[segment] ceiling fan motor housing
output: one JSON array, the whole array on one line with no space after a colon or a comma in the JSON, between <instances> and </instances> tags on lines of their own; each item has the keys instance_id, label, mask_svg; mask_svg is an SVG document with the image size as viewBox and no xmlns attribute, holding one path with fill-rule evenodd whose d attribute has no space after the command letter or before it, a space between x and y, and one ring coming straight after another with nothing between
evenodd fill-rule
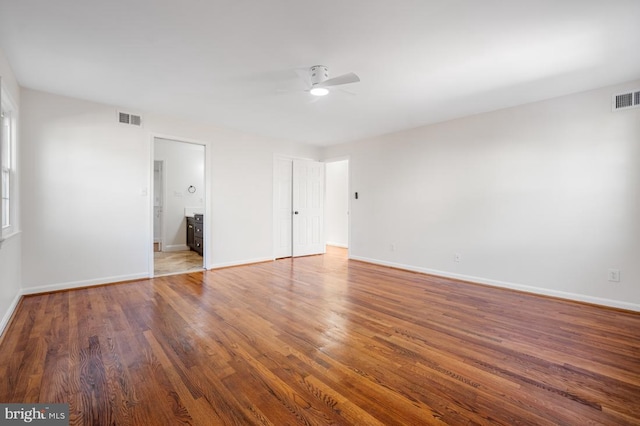
<instances>
[{"instance_id":1,"label":"ceiling fan motor housing","mask_svg":"<svg viewBox=\"0 0 640 426\"><path fill-rule=\"evenodd\" d=\"M329 75L328 74L328 67L321 65L317 65L310 68L310 78L312 85L315 85L323 82L327 80Z\"/></svg>"}]
</instances>

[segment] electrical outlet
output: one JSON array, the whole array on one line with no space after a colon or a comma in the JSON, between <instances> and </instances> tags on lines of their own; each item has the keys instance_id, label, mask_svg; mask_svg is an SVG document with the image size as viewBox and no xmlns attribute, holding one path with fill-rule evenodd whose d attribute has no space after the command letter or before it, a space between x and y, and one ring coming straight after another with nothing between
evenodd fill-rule
<instances>
[{"instance_id":1,"label":"electrical outlet","mask_svg":"<svg viewBox=\"0 0 640 426\"><path fill-rule=\"evenodd\" d=\"M454 259L453 259L455 263L460 263L462 258L461 254L457 253L454 254Z\"/></svg>"},{"instance_id":2,"label":"electrical outlet","mask_svg":"<svg viewBox=\"0 0 640 426\"><path fill-rule=\"evenodd\" d=\"M608 272L608 281L613 282L620 282L620 270L616 269L609 269Z\"/></svg>"}]
</instances>

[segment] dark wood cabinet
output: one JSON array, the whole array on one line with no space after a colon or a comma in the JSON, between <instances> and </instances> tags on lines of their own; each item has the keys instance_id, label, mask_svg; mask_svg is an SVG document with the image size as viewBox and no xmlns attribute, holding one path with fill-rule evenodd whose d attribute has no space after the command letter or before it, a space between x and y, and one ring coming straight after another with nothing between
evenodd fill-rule
<instances>
[{"instance_id":1,"label":"dark wood cabinet","mask_svg":"<svg viewBox=\"0 0 640 426\"><path fill-rule=\"evenodd\" d=\"M199 214L196 214L192 217L187 217L187 244L189 248L197 253L202 256L203 254L203 215Z\"/></svg>"}]
</instances>

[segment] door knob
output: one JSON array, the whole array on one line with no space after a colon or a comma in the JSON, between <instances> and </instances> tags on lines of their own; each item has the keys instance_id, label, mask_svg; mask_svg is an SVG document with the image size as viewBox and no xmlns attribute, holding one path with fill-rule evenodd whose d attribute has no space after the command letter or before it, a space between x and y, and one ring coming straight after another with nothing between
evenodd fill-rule
<instances>
[{"instance_id":1,"label":"door knob","mask_svg":"<svg viewBox=\"0 0 640 426\"><path fill-rule=\"evenodd\" d=\"M294 213L296 216L299 212L298 211L294 211Z\"/></svg>"}]
</instances>

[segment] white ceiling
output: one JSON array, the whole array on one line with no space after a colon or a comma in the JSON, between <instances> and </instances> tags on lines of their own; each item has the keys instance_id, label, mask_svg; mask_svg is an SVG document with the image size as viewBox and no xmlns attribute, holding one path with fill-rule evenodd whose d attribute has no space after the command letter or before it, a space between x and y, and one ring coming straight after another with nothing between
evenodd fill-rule
<instances>
[{"instance_id":1,"label":"white ceiling","mask_svg":"<svg viewBox=\"0 0 640 426\"><path fill-rule=\"evenodd\" d=\"M326 145L378 135L640 78L640 0L331 0L319 1L293 0L0 0L0 42L21 86L133 109L183 116L270 137ZM353 70L363 81L345 88L354 94L335 92L313 103L303 84L294 70L318 64L327 65L333 77Z\"/></svg>"}]
</instances>

